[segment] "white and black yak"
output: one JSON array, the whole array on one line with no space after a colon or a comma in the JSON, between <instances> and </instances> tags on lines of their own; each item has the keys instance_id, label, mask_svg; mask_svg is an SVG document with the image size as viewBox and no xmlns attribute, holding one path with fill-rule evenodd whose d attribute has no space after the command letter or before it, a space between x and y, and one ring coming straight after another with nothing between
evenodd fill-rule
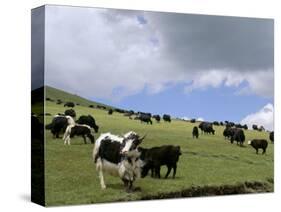
<instances>
[{"instance_id":1,"label":"white and black yak","mask_svg":"<svg viewBox=\"0 0 281 212\"><path fill-rule=\"evenodd\" d=\"M258 149L262 149L263 150L262 154L265 154L266 152L266 148L267 150L268 143L266 139L252 139L254 140L250 140L248 141L248 145L250 145L256 150L256 154L258 154Z\"/></svg>"},{"instance_id":2,"label":"white and black yak","mask_svg":"<svg viewBox=\"0 0 281 212\"><path fill-rule=\"evenodd\" d=\"M86 136L87 137L89 138L91 143L93 144L94 142L94 137L91 133L91 129L90 126L83 124L74 124L72 125L68 125L68 126L65 131L63 138L64 142L64 144L66 144L70 145L70 140L75 136L82 136L84 140L84 143L87 144Z\"/></svg>"},{"instance_id":3,"label":"white and black yak","mask_svg":"<svg viewBox=\"0 0 281 212\"><path fill-rule=\"evenodd\" d=\"M125 188L127 192L133 191L133 183L136 179L140 177L141 173L141 168L140 153L137 149L138 145L141 143L145 136L141 138L139 136L137 133L131 131L122 136L116 135L109 133L101 134L99 138L96 141L95 146L93 150L93 159L96 165L97 172L99 173L101 188L105 190L106 186L104 180L104 173L107 173L111 175L120 177L124 184Z\"/></svg>"},{"instance_id":4,"label":"white and black yak","mask_svg":"<svg viewBox=\"0 0 281 212\"><path fill-rule=\"evenodd\" d=\"M149 170L151 171L151 175L152 177L161 178L160 171L160 169L162 165L166 165L168 169L166 174L165 177L166 178L168 177L171 171L172 168L173 170L173 178L175 178L177 167L177 163L181 154L180 146L166 145L158 147L155 147L148 149L140 147L138 149L141 153L140 158L142 161L142 167L141 176L144 177L148 174Z\"/></svg>"}]
</instances>

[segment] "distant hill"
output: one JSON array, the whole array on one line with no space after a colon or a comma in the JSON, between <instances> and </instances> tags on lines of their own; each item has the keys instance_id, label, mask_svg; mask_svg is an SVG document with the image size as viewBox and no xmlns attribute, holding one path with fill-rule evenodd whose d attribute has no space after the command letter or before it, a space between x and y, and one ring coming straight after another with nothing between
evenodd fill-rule
<instances>
[{"instance_id":1,"label":"distant hill","mask_svg":"<svg viewBox=\"0 0 281 212\"><path fill-rule=\"evenodd\" d=\"M72 94L67 92L50 86L46 86L46 98L49 98L56 101L57 100L59 99L63 101L64 102L74 102L75 104L78 103L83 106L87 106L92 105L94 106L99 105L105 106L109 108L114 108L114 107L97 102L92 101L79 96L75 94Z\"/></svg>"}]
</instances>

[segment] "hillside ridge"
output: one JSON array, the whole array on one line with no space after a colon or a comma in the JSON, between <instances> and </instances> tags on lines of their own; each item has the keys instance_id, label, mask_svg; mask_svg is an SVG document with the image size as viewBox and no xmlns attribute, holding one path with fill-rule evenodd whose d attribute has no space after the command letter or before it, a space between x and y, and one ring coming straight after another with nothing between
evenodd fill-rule
<instances>
[{"instance_id":1,"label":"hillside ridge","mask_svg":"<svg viewBox=\"0 0 281 212\"><path fill-rule=\"evenodd\" d=\"M108 108L115 108L115 107L98 102L87 99L76 94L73 94L69 92L56 88L49 86L45 86L46 96L46 98L49 98L56 101L56 100L60 99L64 102L68 101L70 102L74 102L76 105L77 103L83 106L87 106L91 105L95 106L100 105L104 106Z\"/></svg>"}]
</instances>

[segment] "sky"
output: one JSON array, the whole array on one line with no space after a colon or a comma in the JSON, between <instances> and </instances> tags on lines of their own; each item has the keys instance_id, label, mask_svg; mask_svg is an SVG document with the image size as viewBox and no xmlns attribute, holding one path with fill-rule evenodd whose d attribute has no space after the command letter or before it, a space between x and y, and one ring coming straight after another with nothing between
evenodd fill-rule
<instances>
[{"instance_id":1,"label":"sky","mask_svg":"<svg viewBox=\"0 0 281 212\"><path fill-rule=\"evenodd\" d=\"M210 121L221 121L228 120L242 123L263 125L267 130L273 130L274 94L274 35L273 20L235 17L137 11L75 7L46 6L45 19L45 80L46 84L81 96L86 98L119 107L158 114L168 113L174 117L185 118L195 118Z\"/></svg>"}]
</instances>

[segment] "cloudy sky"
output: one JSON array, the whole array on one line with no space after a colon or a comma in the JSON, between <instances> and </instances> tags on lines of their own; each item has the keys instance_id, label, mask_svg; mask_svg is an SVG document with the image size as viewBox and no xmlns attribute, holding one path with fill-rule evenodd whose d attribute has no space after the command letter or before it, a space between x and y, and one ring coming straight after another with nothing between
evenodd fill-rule
<instances>
[{"instance_id":1,"label":"cloudy sky","mask_svg":"<svg viewBox=\"0 0 281 212\"><path fill-rule=\"evenodd\" d=\"M58 88L77 94L90 99L124 108L162 114L169 113L177 117L203 118L205 120L231 120L237 122L250 123L254 121L271 130L273 126L274 64L273 21L269 19L259 19L232 17L193 15L184 14L86 8L47 6L45 17L45 65L46 73L45 80L46 84Z\"/></svg>"}]
</instances>

